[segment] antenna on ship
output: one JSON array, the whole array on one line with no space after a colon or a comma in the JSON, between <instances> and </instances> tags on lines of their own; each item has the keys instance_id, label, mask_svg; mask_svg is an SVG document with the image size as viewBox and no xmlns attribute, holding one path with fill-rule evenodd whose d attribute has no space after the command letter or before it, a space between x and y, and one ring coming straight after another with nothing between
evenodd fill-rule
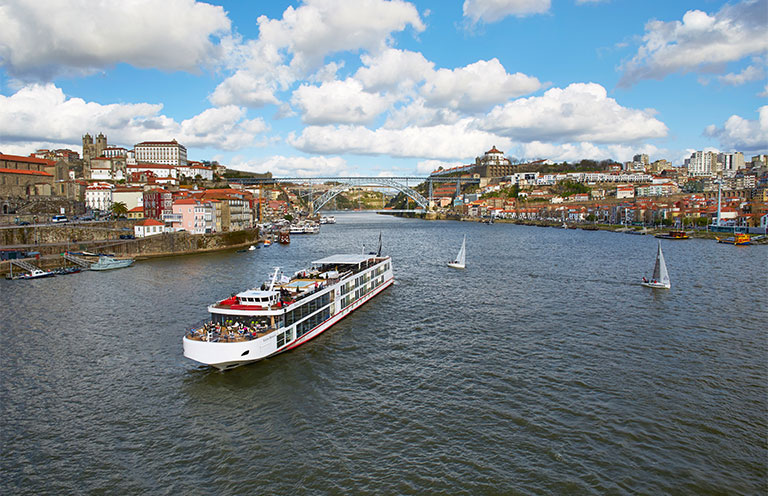
<instances>
[{"instance_id":1,"label":"antenna on ship","mask_svg":"<svg viewBox=\"0 0 768 496\"><path fill-rule=\"evenodd\" d=\"M382 233L380 230L379 241L378 246L377 257L381 257L382 247Z\"/></svg>"}]
</instances>

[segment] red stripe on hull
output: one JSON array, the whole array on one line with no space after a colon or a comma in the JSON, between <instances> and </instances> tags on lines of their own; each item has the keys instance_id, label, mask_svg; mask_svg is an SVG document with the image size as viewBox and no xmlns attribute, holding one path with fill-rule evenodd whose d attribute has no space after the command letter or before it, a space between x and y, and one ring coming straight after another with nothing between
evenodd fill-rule
<instances>
[{"instance_id":1,"label":"red stripe on hull","mask_svg":"<svg viewBox=\"0 0 768 496\"><path fill-rule=\"evenodd\" d=\"M273 356L279 353L293 349L303 344L320 335L339 321L352 313L364 304L371 300L375 296L388 287L394 282L394 277L386 281L378 288L364 299L358 301L359 305L345 314L343 310L338 314L317 327L321 327L327 324L325 328L313 335L314 330L312 330L307 333L307 337L301 338L294 343L289 345L270 356Z\"/></svg>"}]
</instances>

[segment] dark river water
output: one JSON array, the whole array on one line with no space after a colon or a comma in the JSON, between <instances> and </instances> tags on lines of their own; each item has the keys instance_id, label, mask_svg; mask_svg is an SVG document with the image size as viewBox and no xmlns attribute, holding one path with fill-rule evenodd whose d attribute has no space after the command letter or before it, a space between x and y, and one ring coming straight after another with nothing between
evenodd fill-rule
<instances>
[{"instance_id":1,"label":"dark river water","mask_svg":"<svg viewBox=\"0 0 768 496\"><path fill-rule=\"evenodd\" d=\"M0 494L766 494L768 474L768 246L736 247L703 240L662 241L673 287L670 291L643 289L637 282L652 271L657 240L647 236L496 224L421 221L368 214L342 214L316 236L294 236L291 244L243 253L232 252L140 261L133 268L28 281L0 281ZM263 282L276 264L291 273L326 255L373 250L382 231L385 253L392 255L397 283L318 338L287 354L223 373L200 367L182 356L183 332L206 318L207 304ZM467 270L445 268L467 234Z\"/></svg>"}]
</instances>

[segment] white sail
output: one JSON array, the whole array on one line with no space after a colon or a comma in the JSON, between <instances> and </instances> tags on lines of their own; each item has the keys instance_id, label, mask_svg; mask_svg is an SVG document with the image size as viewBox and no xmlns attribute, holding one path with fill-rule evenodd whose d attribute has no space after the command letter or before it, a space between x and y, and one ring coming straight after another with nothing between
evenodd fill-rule
<instances>
[{"instance_id":1,"label":"white sail","mask_svg":"<svg viewBox=\"0 0 768 496\"><path fill-rule=\"evenodd\" d=\"M659 241L658 248L656 266L659 270L659 272L657 280L661 282L663 285L668 286L670 285L670 280L660 242ZM654 271L654 277L656 277L656 268Z\"/></svg>"},{"instance_id":2,"label":"white sail","mask_svg":"<svg viewBox=\"0 0 768 496\"><path fill-rule=\"evenodd\" d=\"M463 241L460 249L455 260L455 261L447 263L449 267L458 268L465 268L466 254L466 235L464 235Z\"/></svg>"},{"instance_id":3,"label":"white sail","mask_svg":"<svg viewBox=\"0 0 768 496\"><path fill-rule=\"evenodd\" d=\"M661 247L661 242L658 241L657 253L652 276L650 281L645 280L642 284L644 286L654 288L661 288L668 289L671 287L671 283L665 262L665 261Z\"/></svg>"}]
</instances>

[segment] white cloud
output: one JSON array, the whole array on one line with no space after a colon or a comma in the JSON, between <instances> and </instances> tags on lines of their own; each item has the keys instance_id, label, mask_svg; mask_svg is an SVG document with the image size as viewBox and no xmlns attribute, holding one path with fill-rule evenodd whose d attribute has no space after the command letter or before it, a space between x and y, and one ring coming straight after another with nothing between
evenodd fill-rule
<instances>
[{"instance_id":1,"label":"white cloud","mask_svg":"<svg viewBox=\"0 0 768 496\"><path fill-rule=\"evenodd\" d=\"M256 136L260 135L269 129L265 122L260 118L250 120L246 119L246 112L244 108L232 105L223 107L208 109L190 119L182 121L179 131L179 141L189 147L213 147L226 150L235 150L254 145Z\"/></svg>"},{"instance_id":2,"label":"white cloud","mask_svg":"<svg viewBox=\"0 0 768 496\"><path fill-rule=\"evenodd\" d=\"M428 107L423 98L416 98L414 101L402 107L391 110L387 119L383 127L389 129L401 129L410 126L426 127L444 124L453 124L459 121L462 117L459 113L448 108L442 108Z\"/></svg>"},{"instance_id":3,"label":"white cloud","mask_svg":"<svg viewBox=\"0 0 768 496\"><path fill-rule=\"evenodd\" d=\"M313 124L343 123L348 124L369 123L389 107L389 100L378 93L369 93L363 90L362 84L355 79L349 78L343 81L331 81L318 86L303 84L293 92L292 103L301 110L303 122Z\"/></svg>"},{"instance_id":4,"label":"white cloud","mask_svg":"<svg viewBox=\"0 0 768 496\"><path fill-rule=\"evenodd\" d=\"M425 29L417 10L412 4L401 0L359 0L352 2L339 2L332 0L306 0L297 8L290 6L284 11L281 19L270 19L263 15L258 18L259 39L242 44L232 44L227 51L229 67L235 72L232 78L239 79L243 82L224 80L210 98L215 105L234 104L255 107L274 102L276 90L285 90L298 79L302 78L323 66L325 57L330 54L363 50L374 53L384 50L390 42L391 33L405 30L409 26L419 33ZM328 74L320 70L318 77L327 78ZM263 92L256 91L259 84L265 87Z\"/></svg>"},{"instance_id":5,"label":"white cloud","mask_svg":"<svg viewBox=\"0 0 768 496\"><path fill-rule=\"evenodd\" d=\"M722 128L711 125L706 128L704 132L706 136L717 138L724 149L732 150L753 151L764 151L768 150L768 105L758 108L759 117L758 120L751 120L745 119L737 115L733 115L727 119Z\"/></svg>"},{"instance_id":6,"label":"white cloud","mask_svg":"<svg viewBox=\"0 0 768 496\"><path fill-rule=\"evenodd\" d=\"M545 13L550 9L551 0L465 0L463 7L463 14L474 22L483 21L487 23L492 23L500 20L508 16L514 16L521 17L534 14L540 14Z\"/></svg>"},{"instance_id":7,"label":"white cloud","mask_svg":"<svg viewBox=\"0 0 768 496\"><path fill-rule=\"evenodd\" d=\"M403 129L379 129L373 130L360 126L307 126L298 137L292 134L286 142L306 153L335 154L347 153L365 155L387 155L395 157L411 157L445 159L467 158L477 150L486 149L493 143L506 148L511 144L511 140L480 130L472 128L472 119L464 119L454 124L425 127L410 126Z\"/></svg>"},{"instance_id":8,"label":"white cloud","mask_svg":"<svg viewBox=\"0 0 768 496\"><path fill-rule=\"evenodd\" d=\"M723 84L738 86L749 82L764 79L766 74L763 68L752 65L750 65L739 73L730 73L723 76L719 76L718 79Z\"/></svg>"},{"instance_id":9,"label":"white cloud","mask_svg":"<svg viewBox=\"0 0 768 496\"><path fill-rule=\"evenodd\" d=\"M505 101L509 99L534 92L541 88L541 84L538 79L521 73L509 74L498 60L495 58L488 61L481 60L463 67L452 70L448 69L440 69L429 75L421 91L429 105L441 107L447 107L470 113L487 110L491 106Z\"/></svg>"},{"instance_id":10,"label":"white cloud","mask_svg":"<svg viewBox=\"0 0 768 496\"><path fill-rule=\"evenodd\" d=\"M643 79L662 79L668 75L675 73L723 71L726 63L738 61L747 56L764 53L768 48L768 30L765 23L768 0L746 0L734 5L726 4L721 10L713 15L697 10L686 11L681 21L666 22L654 20L647 23L642 45L635 56L622 67L624 73L619 83L620 86L629 86Z\"/></svg>"},{"instance_id":11,"label":"white cloud","mask_svg":"<svg viewBox=\"0 0 768 496\"><path fill-rule=\"evenodd\" d=\"M367 89L372 90L394 89L398 87L410 88L423 80L433 72L434 63L426 59L421 53L404 50L389 48L374 56L367 54L361 55L361 60L364 65L356 73L354 77L360 81Z\"/></svg>"},{"instance_id":12,"label":"white cloud","mask_svg":"<svg viewBox=\"0 0 768 496\"><path fill-rule=\"evenodd\" d=\"M0 144L4 149L6 143L51 141L57 143L78 143L85 132L104 132L112 143L129 147L138 142L146 140L164 140L175 138L187 147L204 147L209 146L232 150L253 145L256 137L268 128L261 119L247 120L243 109L233 106L207 110L181 123L161 114L162 105L145 103L103 105L78 98L67 98L61 89L51 84L42 85L34 84L23 88L11 96L0 96Z\"/></svg>"},{"instance_id":13,"label":"white cloud","mask_svg":"<svg viewBox=\"0 0 768 496\"><path fill-rule=\"evenodd\" d=\"M274 156L252 160L245 160L241 157L235 157L229 163L228 168L244 171L260 173L271 172L276 176L293 177L344 176L351 176L349 165L340 157L295 157Z\"/></svg>"},{"instance_id":14,"label":"white cloud","mask_svg":"<svg viewBox=\"0 0 768 496\"><path fill-rule=\"evenodd\" d=\"M575 161L583 159L599 160L612 159L620 161L629 161L635 154L642 153L654 155L659 153L659 148L649 144L638 146L615 145L599 146L589 142L581 142L558 144L535 141L521 145L521 155L529 159L549 159L557 162L564 161Z\"/></svg>"},{"instance_id":15,"label":"white cloud","mask_svg":"<svg viewBox=\"0 0 768 496\"><path fill-rule=\"evenodd\" d=\"M620 143L645 139L663 137L667 135L667 127L653 116L652 111L627 108L620 105L613 99L608 97L605 89L597 83L574 83L564 89L554 88L547 91L543 96L519 99L494 108L479 124L480 128L521 142L544 141L562 142L567 141L586 141L602 143Z\"/></svg>"},{"instance_id":16,"label":"white cloud","mask_svg":"<svg viewBox=\"0 0 768 496\"><path fill-rule=\"evenodd\" d=\"M277 86L274 80L269 80L263 77L257 76L248 71L238 71L217 86L208 99L215 105L229 105L241 103L247 106L256 108L269 104L279 104L279 100L274 94L277 89Z\"/></svg>"},{"instance_id":17,"label":"white cloud","mask_svg":"<svg viewBox=\"0 0 768 496\"><path fill-rule=\"evenodd\" d=\"M223 8L190 0L166 0L162 2L109 0L95 2L84 0L64 2L57 0L9 0L0 5L0 19L4 19L0 31L0 60L11 75L26 80L49 80L58 74L85 74L123 62L141 68L156 68L169 71L195 71L201 66L210 64L220 55L219 46L213 42L216 36L228 35L230 22Z\"/></svg>"}]
</instances>

